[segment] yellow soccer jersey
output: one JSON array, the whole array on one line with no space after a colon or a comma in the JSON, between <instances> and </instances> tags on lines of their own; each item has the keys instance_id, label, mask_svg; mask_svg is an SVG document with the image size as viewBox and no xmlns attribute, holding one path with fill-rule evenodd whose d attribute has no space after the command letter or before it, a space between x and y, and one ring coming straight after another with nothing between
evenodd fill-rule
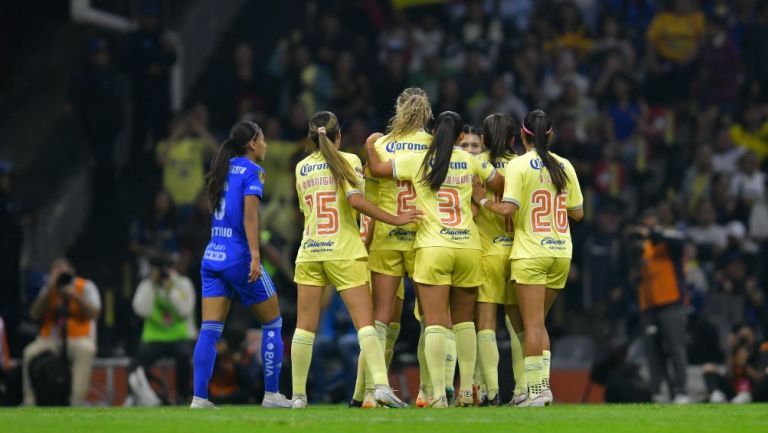
<instances>
[{"instance_id":1,"label":"yellow soccer jersey","mask_svg":"<svg viewBox=\"0 0 768 433\"><path fill-rule=\"evenodd\" d=\"M503 201L516 204L519 208L514 218L515 237L510 255L511 259L554 257L571 258L573 248L569 226L567 211L580 208L583 204L583 197L574 168L569 161L550 152L550 154L563 165L568 178L565 190L559 196L547 170L536 152L532 150L524 155L516 158L507 165Z\"/></svg>"},{"instance_id":2,"label":"yellow soccer jersey","mask_svg":"<svg viewBox=\"0 0 768 433\"><path fill-rule=\"evenodd\" d=\"M481 244L484 256L497 255L508 255L512 246L514 234L511 222L506 218L498 215L487 209L481 208L478 213L475 219L480 234ZM496 163L495 167L498 172L503 173L509 161L516 157L515 153L502 156ZM501 201L503 195L488 191L488 199L494 201ZM489 156L488 152L484 152L477 156L484 162L489 162Z\"/></svg>"},{"instance_id":3,"label":"yellow soccer jersey","mask_svg":"<svg viewBox=\"0 0 768 433\"><path fill-rule=\"evenodd\" d=\"M445 247L481 250L480 236L476 225L472 217L471 204L473 185L473 176L477 175L482 181L489 181L497 172L491 164L459 148L454 148L450 161L449 169L443 185L438 191L434 191L422 181L421 165L425 154L412 153L398 156L393 160L393 175L395 179L412 181L416 192L416 207L424 212L424 217L419 226L413 248L434 247Z\"/></svg>"},{"instance_id":4,"label":"yellow soccer jersey","mask_svg":"<svg viewBox=\"0 0 768 433\"><path fill-rule=\"evenodd\" d=\"M399 137L395 140L386 135L378 139L374 146L381 161L393 160L395 156L412 154L419 155L423 154L431 144L433 136L423 131L418 131ZM405 210L411 210L415 208L416 196L413 186L410 182L391 179L378 179L379 185L379 191L377 203L380 208L392 214L398 215ZM410 224L399 227L390 225L377 221L375 225L374 236L371 246L371 250L386 250L407 251L413 249L413 243L416 233L416 224Z\"/></svg>"},{"instance_id":5,"label":"yellow soccer jersey","mask_svg":"<svg viewBox=\"0 0 768 433\"><path fill-rule=\"evenodd\" d=\"M349 153L341 152L359 177L358 185L346 184L342 189L338 187L328 166L320 152L315 152L297 164L295 173L296 177L296 187L300 207L304 216L304 231L301 245L297 255L296 262L340 260L353 260L366 257L367 253L361 240L355 210L348 204L347 195L355 193L362 193L365 187L361 162L357 156Z\"/></svg>"}]
</instances>

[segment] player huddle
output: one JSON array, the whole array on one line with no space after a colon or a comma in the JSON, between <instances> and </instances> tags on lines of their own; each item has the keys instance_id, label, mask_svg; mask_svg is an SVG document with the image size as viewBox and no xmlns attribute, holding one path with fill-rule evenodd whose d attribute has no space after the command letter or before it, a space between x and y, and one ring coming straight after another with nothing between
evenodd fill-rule
<instances>
[{"instance_id":1,"label":"player huddle","mask_svg":"<svg viewBox=\"0 0 768 433\"><path fill-rule=\"evenodd\" d=\"M296 189L304 220L303 238L296 260L295 278L298 288L297 323L291 346L293 393L290 401L279 393L276 386L267 386L263 407L307 407L306 384L324 287L334 286L347 306L358 335L361 352L352 407L405 407L389 386L387 372L399 332L403 301L403 278L411 278L417 297L416 315L421 325L418 352L421 382L416 407L444 408L449 406L500 405L496 329L498 305L503 305L512 344L515 391L510 406L547 406L554 400L549 385L549 339L544 323L548 311L568 277L572 248L568 218L582 219L582 196L572 164L547 149L553 128L546 114L538 109L526 115L519 127L514 119L502 114L489 115L479 131L466 125L455 112L442 112L433 119L429 99L422 89L408 87L399 96L386 135L372 134L366 142L368 165L364 168L356 155L339 151L341 140L339 121L332 112L318 112L309 122L310 155L296 165ZM215 230L203 261L203 324L195 352L195 397L191 407L212 407L206 396L213 362L209 349L220 336L233 290L237 290L270 335L279 337L279 311L271 282L258 263L258 230L252 234L254 212L261 197L261 175L250 185L247 172L261 173L263 134L252 124L254 134L230 155L233 166L246 165L245 173L230 169L219 207L213 213L214 228L224 206L240 211L229 223L230 230ZM279 376L282 354L274 350L278 343L265 337L261 355L273 360L271 374ZM521 156L512 149L518 127L525 151ZM456 363L461 381L457 393L452 389ZM221 186L210 201L222 195Z\"/></svg>"}]
</instances>

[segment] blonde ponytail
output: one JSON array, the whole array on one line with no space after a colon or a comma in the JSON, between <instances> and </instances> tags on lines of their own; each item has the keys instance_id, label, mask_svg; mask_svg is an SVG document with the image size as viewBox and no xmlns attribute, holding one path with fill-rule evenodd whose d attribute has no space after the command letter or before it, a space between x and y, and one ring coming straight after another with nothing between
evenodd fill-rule
<instances>
[{"instance_id":1,"label":"blonde ponytail","mask_svg":"<svg viewBox=\"0 0 768 433\"><path fill-rule=\"evenodd\" d=\"M425 91L420 88L405 88L397 98L395 106L395 115L390 119L387 129L387 133L393 138L401 137L415 130L425 128L427 123L433 116L430 102Z\"/></svg>"}]
</instances>

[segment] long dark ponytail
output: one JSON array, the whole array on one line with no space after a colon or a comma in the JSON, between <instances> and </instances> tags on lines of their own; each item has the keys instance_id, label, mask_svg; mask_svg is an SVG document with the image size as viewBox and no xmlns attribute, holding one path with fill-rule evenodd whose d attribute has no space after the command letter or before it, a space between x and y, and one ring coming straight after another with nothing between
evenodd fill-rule
<instances>
[{"instance_id":1,"label":"long dark ponytail","mask_svg":"<svg viewBox=\"0 0 768 433\"><path fill-rule=\"evenodd\" d=\"M544 111L537 109L527 114L523 121L523 133L527 136L528 140L534 140L534 148L542 161L544 166L548 171L554 185L559 193L565 189L568 178L564 168L549 152L548 142L552 132L552 123Z\"/></svg>"},{"instance_id":2,"label":"long dark ponytail","mask_svg":"<svg viewBox=\"0 0 768 433\"><path fill-rule=\"evenodd\" d=\"M218 210L221 197L228 174L230 161L233 157L242 155L246 153L248 143L253 140L257 139L262 133L261 128L255 123L248 121L244 121L238 123L233 126L227 139L222 143L212 159L210 170L207 176L207 192L210 208L212 212Z\"/></svg>"},{"instance_id":3,"label":"long dark ponytail","mask_svg":"<svg viewBox=\"0 0 768 433\"><path fill-rule=\"evenodd\" d=\"M439 114L435 121L435 126L432 143L426 153L421 167L422 177L422 181L430 186L433 191L437 191L442 185L447 175L453 148L462 131L464 125L464 121L457 113L450 111L446 111Z\"/></svg>"},{"instance_id":4,"label":"long dark ponytail","mask_svg":"<svg viewBox=\"0 0 768 433\"><path fill-rule=\"evenodd\" d=\"M489 153L489 161L495 166L499 159L505 155L514 154L513 145L514 135L517 128L515 120L511 117L506 115L496 113L488 116L484 119L482 127L482 140Z\"/></svg>"}]
</instances>

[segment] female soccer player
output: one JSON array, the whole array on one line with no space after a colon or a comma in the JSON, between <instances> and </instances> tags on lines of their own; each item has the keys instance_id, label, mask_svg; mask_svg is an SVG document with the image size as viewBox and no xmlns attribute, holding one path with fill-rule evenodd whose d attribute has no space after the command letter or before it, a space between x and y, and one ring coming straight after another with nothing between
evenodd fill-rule
<instances>
[{"instance_id":1,"label":"female soccer player","mask_svg":"<svg viewBox=\"0 0 768 433\"><path fill-rule=\"evenodd\" d=\"M483 151L483 144L481 138L481 131L477 128L471 125L465 125L462 130L463 134L459 147L468 152L475 155L481 154Z\"/></svg>"},{"instance_id":2,"label":"female soccer player","mask_svg":"<svg viewBox=\"0 0 768 433\"><path fill-rule=\"evenodd\" d=\"M227 140L220 146L213 159L208 177L208 198L212 210L211 227L211 239L206 249L201 263L202 285L202 326L193 355L194 373L194 396L191 407L196 409L214 407L208 399L208 385L212 374L216 356L216 342L221 336L233 293L237 291L242 301L262 324L263 334L261 353L264 364L265 395L261 406L272 408L291 408L290 402L278 390L282 362L283 346L281 335L282 322L275 287L260 262L258 209L263 190L264 170L256 163L265 159L267 147L261 128L253 122L240 122L233 127Z\"/></svg>"},{"instance_id":3,"label":"female soccer player","mask_svg":"<svg viewBox=\"0 0 768 433\"><path fill-rule=\"evenodd\" d=\"M426 323L424 349L434 394L431 406L441 408L448 405L445 393L446 334L452 320L457 343L461 383L457 406L472 406L472 377L476 356L476 334L473 320L476 289L481 282L480 264L482 255L479 234L471 214L471 193L474 175L495 190L502 190L503 176L497 176L493 166L458 148L462 133L463 121L455 112L444 112L437 117L431 146L426 152L397 155L393 160L382 162L375 149L367 143L370 170L373 175L411 181L416 192L417 207L425 212L424 220L419 226L414 244L415 254L414 280L419 286L418 295Z\"/></svg>"},{"instance_id":4,"label":"female soccer player","mask_svg":"<svg viewBox=\"0 0 768 433\"><path fill-rule=\"evenodd\" d=\"M549 338L545 326L545 318L558 293L565 285L569 270L572 253L572 247L568 216L579 222L583 216L583 199L578 180L572 165L569 161L549 151L548 141L552 133L551 123L545 112L535 109L524 118L521 130L522 140L527 153L509 162L506 169L506 179L502 202L496 202L488 199L482 187L476 187L472 197L478 205L514 220L515 236L510 255L511 277L516 283L516 292L525 331L524 352L525 377L528 389L528 397L520 406L543 406L551 403L552 397L549 387Z\"/></svg>"},{"instance_id":5,"label":"female soccer player","mask_svg":"<svg viewBox=\"0 0 768 433\"><path fill-rule=\"evenodd\" d=\"M416 226L412 224L400 227L394 227L384 222L373 222L373 234L368 261L368 268L371 272L371 279L374 302L374 319L378 337L390 354L399 332L400 314L404 297L402 281L406 273L412 277L414 270L413 242L416 234ZM373 143L380 160L387 161L398 155L415 153L424 154L433 139L425 130L427 122L432 119L431 105L425 91L419 88L405 88L398 97L395 106L395 114L389 122L386 135L380 137ZM405 211L415 209L415 192L411 182L390 179L374 179L373 182L378 182L378 198L372 200L386 212L398 215ZM352 404L363 400L362 391L363 377L359 369L356 390Z\"/></svg>"},{"instance_id":6,"label":"female soccer player","mask_svg":"<svg viewBox=\"0 0 768 433\"><path fill-rule=\"evenodd\" d=\"M405 211L396 216L382 210L363 197L364 183L362 166L358 156L337 151L342 138L335 114L325 111L314 115L309 123L309 138L313 152L296 166L296 186L301 208L305 217L305 228L301 246L296 259L295 281L298 286L297 324L291 347L293 383L292 405L295 409L307 407L306 384L312 352L312 347L319 318L322 293L328 284L335 286L346 305L357 330L362 357L373 378L375 399L378 404L390 407L402 407L406 405L394 395L388 384L384 354L384 345L380 343L374 327L372 298L369 289L365 258L367 254L359 233L355 210L391 225L400 226L415 222L421 213L415 209Z\"/></svg>"},{"instance_id":7,"label":"female soccer player","mask_svg":"<svg viewBox=\"0 0 768 433\"><path fill-rule=\"evenodd\" d=\"M480 209L475 218L479 230L483 254L482 268L483 280L478 291L476 314L478 358L476 370L480 373L475 380L481 385L480 404L497 406L501 403L499 397L498 370L499 353L496 338L497 309L499 305L508 305L517 304L510 281L509 255L512 245L513 233L512 222L486 209ZM487 150L481 154L481 159L490 163L502 174L510 160L516 157L513 147L516 123L511 117L500 114L492 114L484 119L482 130L482 142ZM497 201L501 201L501 194L489 193L487 199ZM516 383L521 381L521 376L515 375Z\"/></svg>"}]
</instances>

